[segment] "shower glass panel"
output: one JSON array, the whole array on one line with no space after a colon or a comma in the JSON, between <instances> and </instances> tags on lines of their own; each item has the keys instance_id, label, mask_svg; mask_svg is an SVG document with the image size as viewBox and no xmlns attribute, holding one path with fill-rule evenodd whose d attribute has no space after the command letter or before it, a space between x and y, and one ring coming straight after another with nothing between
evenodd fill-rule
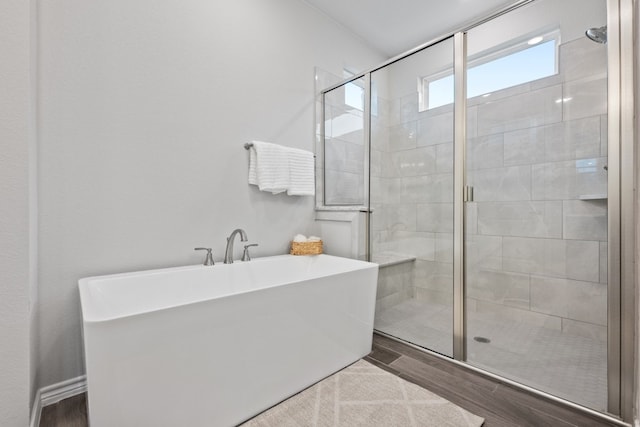
<instances>
[{"instance_id":1,"label":"shower glass panel","mask_svg":"<svg viewBox=\"0 0 640 427\"><path fill-rule=\"evenodd\" d=\"M360 78L340 86L324 94L324 199L324 205L350 205L365 206L365 201L365 121L365 98L364 79Z\"/></svg>"},{"instance_id":2,"label":"shower glass panel","mask_svg":"<svg viewBox=\"0 0 640 427\"><path fill-rule=\"evenodd\" d=\"M607 411L607 45L586 38L585 30L607 24L606 3L602 0L539 0L472 29L467 34L467 94L466 184L472 188L472 199L465 203L465 298L467 363L599 411ZM530 74L532 78L507 83L512 77Z\"/></svg>"},{"instance_id":3,"label":"shower glass panel","mask_svg":"<svg viewBox=\"0 0 640 427\"><path fill-rule=\"evenodd\" d=\"M453 40L449 38L371 73L372 113L371 119L370 224L372 261L380 264L376 310L375 329L448 356L453 354L453 153L453 79L438 80L453 73Z\"/></svg>"}]
</instances>

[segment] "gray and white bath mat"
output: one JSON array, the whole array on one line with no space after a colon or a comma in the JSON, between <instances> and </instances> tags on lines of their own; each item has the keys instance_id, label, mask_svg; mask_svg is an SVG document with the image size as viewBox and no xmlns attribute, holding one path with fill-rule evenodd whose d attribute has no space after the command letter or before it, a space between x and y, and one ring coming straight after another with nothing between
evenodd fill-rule
<instances>
[{"instance_id":1,"label":"gray and white bath mat","mask_svg":"<svg viewBox=\"0 0 640 427\"><path fill-rule=\"evenodd\" d=\"M244 423L241 427L375 427L480 427L485 420L469 412L429 391L385 371L363 360L355 363Z\"/></svg>"}]
</instances>

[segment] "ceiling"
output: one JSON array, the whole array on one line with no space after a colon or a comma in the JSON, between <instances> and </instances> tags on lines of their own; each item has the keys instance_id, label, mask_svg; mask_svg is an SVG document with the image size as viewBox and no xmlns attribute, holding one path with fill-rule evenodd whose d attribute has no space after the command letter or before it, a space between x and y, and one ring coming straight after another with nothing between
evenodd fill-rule
<instances>
[{"instance_id":1,"label":"ceiling","mask_svg":"<svg viewBox=\"0 0 640 427\"><path fill-rule=\"evenodd\" d=\"M351 0L304 0L325 13L363 39L370 45L389 57L395 56L440 36L445 35L492 14L505 7L518 2L514 0Z\"/></svg>"}]
</instances>

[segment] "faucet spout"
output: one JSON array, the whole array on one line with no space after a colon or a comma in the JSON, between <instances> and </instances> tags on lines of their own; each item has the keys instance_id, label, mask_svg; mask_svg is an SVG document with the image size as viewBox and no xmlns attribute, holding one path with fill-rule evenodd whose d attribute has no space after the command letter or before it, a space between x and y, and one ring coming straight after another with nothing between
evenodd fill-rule
<instances>
[{"instance_id":1,"label":"faucet spout","mask_svg":"<svg viewBox=\"0 0 640 427\"><path fill-rule=\"evenodd\" d=\"M241 241L245 242L248 240L246 233L243 229L235 229L227 239L227 243L225 252L224 263L227 264L233 263L233 255L234 243L236 235L240 234Z\"/></svg>"}]
</instances>

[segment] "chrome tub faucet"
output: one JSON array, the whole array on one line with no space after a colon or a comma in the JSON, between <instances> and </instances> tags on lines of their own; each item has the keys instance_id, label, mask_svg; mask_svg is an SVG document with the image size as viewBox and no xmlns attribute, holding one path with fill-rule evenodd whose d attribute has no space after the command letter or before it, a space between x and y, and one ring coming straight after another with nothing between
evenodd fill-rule
<instances>
[{"instance_id":1,"label":"chrome tub faucet","mask_svg":"<svg viewBox=\"0 0 640 427\"><path fill-rule=\"evenodd\" d=\"M199 248L194 248L195 251L206 250L207 252L205 260L203 264L205 266L212 266L215 264L213 259L212 252L212 248L197 247Z\"/></svg>"},{"instance_id":2,"label":"chrome tub faucet","mask_svg":"<svg viewBox=\"0 0 640 427\"><path fill-rule=\"evenodd\" d=\"M242 258L242 261L251 261L251 257L249 252L249 248L252 247L258 246L258 244L247 244L249 245L244 245L244 250Z\"/></svg>"},{"instance_id":3,"label":"chrome tub faucet","mask_svg":"<svg viewBox=\"0 0 640 427\"><path fill-rule=\"evenodd\" d=\"M246 233L243 229L235 229L227 239L227 243L225 253L224 259L224 263L227 264L233 263L233 257L234 241L237 234L239 233L242 242L248 241Z\"/></svg>"}]
</instances>

